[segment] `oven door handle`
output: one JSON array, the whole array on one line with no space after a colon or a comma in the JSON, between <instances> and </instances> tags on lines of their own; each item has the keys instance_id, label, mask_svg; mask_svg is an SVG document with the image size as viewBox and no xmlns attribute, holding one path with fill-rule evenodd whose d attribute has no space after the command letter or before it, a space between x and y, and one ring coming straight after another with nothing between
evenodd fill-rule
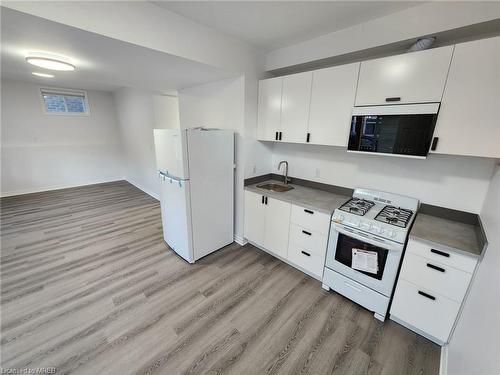
<instances>
[{"instance_id":1,"label":"oven door handle","mask_svg":"<svg viewBox=\"0 0 500 375\"><path fill-rule=\"evenodd\" d=\"M332 223L332 226L334 230L349 237L357 239L390 251L402 251L402 247L395 244L388 243L387 241L382 240L361 232Z\"/></svg>"}]
</instances>

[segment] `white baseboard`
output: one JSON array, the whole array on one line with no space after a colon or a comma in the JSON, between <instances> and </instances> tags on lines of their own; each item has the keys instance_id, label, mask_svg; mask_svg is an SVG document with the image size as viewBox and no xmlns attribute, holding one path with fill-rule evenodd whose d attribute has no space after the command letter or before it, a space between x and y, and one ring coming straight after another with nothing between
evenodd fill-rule
<instances>
[{"instance_id":1,"label":"white baseboard","mask_svg":"<svg viewBox=\"0 0 500 375\"><path fill-rule=\"evenodd\" d=\"M157 200L160 200L158 194L153 192L152 191L129 179L125 178L125 180L139 189Z\"/></svg>"},{"instance_id":2,"label":"white baseboard","mask_svg":"<svg viewBox=\"0 0 500 375\"><path fill-rule=\"evenodd\" d=\"M440 364L439 375L447 375L448 361L448 345L445 345L441 347Z\"/></svg>"},{"instance_id":3,"label":"white baseboard","mask_svg":"<svg viewBox=\"0 0 500 375\"><path fill-rule=\"evenodd\" d=\"M0 197L7 197L21 195L36 193L58 190L77 187L88 186L97 184L114 182L123 181L124 177L119 179L103 180L99 180L86 183L82 184L74 184L56 185L48 187L42 187L34 189L25 189L13 191L1 192Z\"/></svg>"},{"instance_id":4,"label":"white baseboard","mask_svg":"<svg viewBox=\"0 0 500 375\"><path fill-rule=\"evenodd\" d=\"M27 194L43 192L63 189L79 187L93 185L97 184L114 182L121 181L125 180L139 189L159 201L159 196L155 193L132 181L126 178L121 178L119 179L93 181L88 183L80 184L74 184L60 185L48 187L44 187L35 189L26 189L14 191L1 192L0 197L7 197Z\"/></svg>"},{"instance_id":5,"label":"white baseboard","mask_svg":"<svg viewBox=\"0 0 500 375\"><path fill-rule=\"evenodd\" d=\"M239 236L235 235L234 236L234 241L242 246L246 245L249 242L247 241L243 238Z\"/></svg>"}]
</instances>

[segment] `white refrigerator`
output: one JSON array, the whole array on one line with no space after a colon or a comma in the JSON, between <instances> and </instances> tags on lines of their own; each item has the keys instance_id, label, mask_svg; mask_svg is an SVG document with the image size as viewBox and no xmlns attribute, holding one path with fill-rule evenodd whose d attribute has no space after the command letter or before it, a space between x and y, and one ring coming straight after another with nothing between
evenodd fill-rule
<instances>
[{"instance_id":1,"label":"white refrigerator","mask_svg":"<svg viewBox=\"0 0 500 375\"><path fill-rule=\"evenodd\" d=\"M161 211L164 239L175 252L187 261L191 263L233 242L234 170L234 132L226 130L195 128L186 130L168 129L154 129L154 137L158 174L160 186Z\"/></svg>"}]
</instances>

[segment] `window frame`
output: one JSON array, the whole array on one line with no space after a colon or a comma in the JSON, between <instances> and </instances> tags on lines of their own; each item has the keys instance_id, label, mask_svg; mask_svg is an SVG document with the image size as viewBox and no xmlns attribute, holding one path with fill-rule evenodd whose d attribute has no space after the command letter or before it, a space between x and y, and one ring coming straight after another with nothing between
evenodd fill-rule
<instances>
[{"instance_id":1,"label":"window frame","mask_svg":"<svg viewBox=\"0 0 500 375\"><path fill-rule=\"evenodd\" d=\"M40 86L39 89L39 95L40 101L42 108L43 113L47 115L68 116L90 116L90 108L88 98L88 94L86 90L73 89L59 88L54 87ZM46 110L45 101L43 97L44 93L52 93L58 95L66 95L64 94L83 96L85 108L85 112L51 112Z\"/></svg>"}]
</instances>

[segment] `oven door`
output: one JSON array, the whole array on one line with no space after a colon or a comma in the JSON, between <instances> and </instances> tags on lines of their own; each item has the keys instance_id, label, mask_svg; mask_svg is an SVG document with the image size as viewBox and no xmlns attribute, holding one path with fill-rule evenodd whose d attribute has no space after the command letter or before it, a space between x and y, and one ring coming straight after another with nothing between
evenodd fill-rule
<instances>
[{"instance_id":1,"label":"oven door","mask_svg":"<svg viewBox=\"0 0 500 375\"><path fill-rule=\"evenodd\" d=\"M356 230L332 223L329 240L325 266L390 298L392 293L402 254L403 246ZM358 270L352 268L352 255L353 249L358 249L365 250L377 253L378 269L378 273L372 273Z\"/></svg>"}]
</instances>

